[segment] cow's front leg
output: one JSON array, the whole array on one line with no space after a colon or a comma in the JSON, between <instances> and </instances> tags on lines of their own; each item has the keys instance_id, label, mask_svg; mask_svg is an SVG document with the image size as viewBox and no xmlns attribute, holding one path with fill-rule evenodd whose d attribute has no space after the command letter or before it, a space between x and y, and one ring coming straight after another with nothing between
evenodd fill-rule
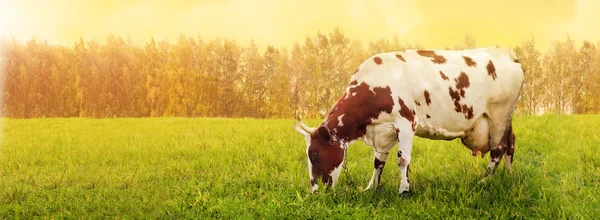
<instances>
[{"instance_id":1,"label":"cow's front leg","mask_svg":"<svg viewBox=\"0 0 600 220\"><path fill-rule=\"evenodd\" d=\"M377 188L380 182L381 175L387 159L389 152L383 153L379 153L381 152L374 151L374 169L372 177L368 185L365 189L365 191L373 188Z\"/></svg>"},{"instance_id":2,"label":"cow's front leg","mask_svg":"<svg viewBox=\"0 0 600 220\"><path fill-rule=\"evenodd\" d=\"M410 190L410 186L408 177L410 161L411 161L412 141L413 143L414 134L410 132L404 132L400 131L398 134L398 165L399 165L402 178L401 183L399 189L399 193L408 193Z\"/></svg>"}]
</instances>

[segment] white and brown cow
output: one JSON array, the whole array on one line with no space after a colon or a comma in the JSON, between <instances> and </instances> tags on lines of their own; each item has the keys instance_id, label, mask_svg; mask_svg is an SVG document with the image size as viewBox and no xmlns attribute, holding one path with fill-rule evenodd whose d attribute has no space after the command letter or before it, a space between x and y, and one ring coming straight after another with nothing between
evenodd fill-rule
<instances>
[{"instance_id":1,"label":"white and brown cow","mask_svg":"<svg viewBox=\"0 0 600 220\"><path fill-rule=\"evenodd\" d=\"M322 182L335 186L341 170L344 157L344 147L357 140L361 140L374 148L374 172L367 189L376 187L390 150L398 143L398 163L401 170L402 180L399 189L400 193L409 191L408 173L414 136L440 140L451 140L460 137L463 144L472 151L473 157L480 153L482 157L490 150L491 159L485 174L493 173L504 154L507 170L511 167L515 138L512 130L511 117L523 83L524 73L513 52L508 49L496 48L483 48L467 50L412 50L375 55L361 64L352 77L343 95L318 128L311 128L301 122L295 126L296 130L305 136L306 141L310 180L313 191L318 189L317 178L321 178Z\"/></svg>"}]
</instances>

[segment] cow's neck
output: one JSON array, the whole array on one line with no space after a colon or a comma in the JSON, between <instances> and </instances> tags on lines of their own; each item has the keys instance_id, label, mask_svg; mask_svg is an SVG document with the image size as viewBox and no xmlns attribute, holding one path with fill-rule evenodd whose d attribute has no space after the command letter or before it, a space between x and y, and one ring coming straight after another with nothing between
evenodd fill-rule
<instances>
[{"instance_id":1,"label":"cow's neck","mask_svg":"<svg viewBox=\"0 0 600 220\"><path fill-rule=\"evenodd\" d=\"M348 142L355 140L365 135L367 125L371 124L374 119L378 118L381 113L391 113L394 105L394 102L391 95L391 91L389 87L378 87L372 88L364 82L359 85L353 81L347 91L329 113L324 123L329 129L333 131L338 138Z\"/></svg>"},{"instance_id":2,"label":"cow's neck","mask_svg":"<svg viewBox=\"0 0 600 220\"><path fill-rule=\"evenodd\" d=\"M355 140L358 138L363 136L366 132L366 126L372 121L363 115L357 115L353 114L353 110L350 109L345 111L340 114L330 113L324 122L327 126L338 138L348 142ZM342 123L339 122L341 118Z\"/></svg>"}]
</instances>

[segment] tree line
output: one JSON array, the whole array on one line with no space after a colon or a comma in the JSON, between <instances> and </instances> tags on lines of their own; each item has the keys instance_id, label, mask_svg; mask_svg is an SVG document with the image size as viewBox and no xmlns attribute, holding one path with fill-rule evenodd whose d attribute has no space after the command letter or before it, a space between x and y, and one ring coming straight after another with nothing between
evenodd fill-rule
<instances>
[{"instance_id":1,"label":"tree line","mask_svg":"<svg viewBox=\"0 0 600 220\"><path fill-rule=\"evenodd\" d=\"M296 43L290 48L279 48L269 45L263 50L253 42L243 45L229 39L217 38L207 41L182 35L174 42L150 40L142 46L134 45L131 40L109 35L103 43L80 40L72 46L52 45L43 40L33 38L23 44L12 40L1 42L2 53L0 57L4 84L2 112L4 117L21 118L48 117L153 117L168 116L191 117L228 117L289 118L298 115L311 118L322 118L334 103L340 98L353 72L364 60L377 53L423 48L422 44L401 42L398 37L377 39L366 46L348 37L338 28L329 33L307 36L302 43ZM600 43L594 44L585 40L579 49L568 36L565 41L555 42L551 50L543 54L536 48L534 38L527 39L514 49L526 71L526 84L517 108L520 114L555 113L599 113L600 89L597 85L600 81ZM475 38L467 35L462 43L456 45L451 49L476 48Z\"/></svg>"}]
</instances>

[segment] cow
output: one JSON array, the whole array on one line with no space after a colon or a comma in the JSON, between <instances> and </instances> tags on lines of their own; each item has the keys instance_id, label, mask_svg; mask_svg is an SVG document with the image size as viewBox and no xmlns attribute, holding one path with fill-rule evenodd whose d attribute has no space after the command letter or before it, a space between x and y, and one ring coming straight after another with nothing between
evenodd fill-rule
<instances>
[{"instance_id":1,"label":"cow","mask_svg":"<svg viewBox=\"0 0 600 220\"><path fill-rule=\"evenodd\" d=\"M524 77L524 71L514 52L505 48L489 47L463 50L410 50L377 54L362 63L351 77L349 84L340 99L331 109L319 127L309 127L298 118L298 123L294 122L295 130L305 136L311 191L319 189L318 178L323 183L334 188L339 177L347 146L359 140L372 147L374 151L374 170L366 190L377 187L390 150L397 144L398 148L398 162L401 172L400 194L410 192L408 175L414 136L437 140L452 140L460 137L462 144L470 149L473 156L490 154L490 160L484 175L494 173L503 155L507 171L511 169L513 159L515 138L512 128L512 114L522 88Z\"/></svg>"}]
</instances>

